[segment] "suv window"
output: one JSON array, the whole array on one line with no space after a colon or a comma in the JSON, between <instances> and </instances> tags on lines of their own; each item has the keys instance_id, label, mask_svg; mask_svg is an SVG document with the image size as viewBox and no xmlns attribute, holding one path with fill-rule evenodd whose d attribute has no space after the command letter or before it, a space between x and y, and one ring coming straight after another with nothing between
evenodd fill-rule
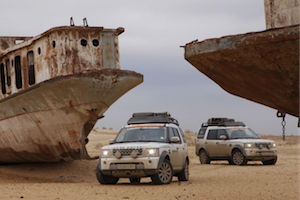
<instances>
[{"instance_id":1,"label":"suv window","mask_svg":"<svg viewBox=\"0 0 300 200\"><path fill-rule=\"evenodd\" d=\"M170 127L168 127L169 135L169 139L172 137L179 137L180 141L181 144L181 138L177 129Z\"/></svg>"},{"instance_id":2,"label":"suv window","mask_svg":"<svg viewBox=\"0 0 300 200\"><path fill-rule=\"evenodd\" d=\"M197 139L203 139L204 137L204 135L206 131L207 127L202 127L199 131L197 137Z\"/></svg>"},{"instance_id":3,"label":"suv window","mask_svg":"<svg viewBox=\"0 0 300 200\"><path fill-rule=\"evenodd\" d=\"M209 140L216 140L217 138L217 136L218 130L209 130L207 138Z\"/></svg>"},{"instance_id":4,"label":"suv window","mask_svg":"<svg viewBox=\"0 0 300 200\"><path fill-rule=\"evenodd\" d=\"M219 140L221 135L225 135L226 137L226 131L223 129L219 129L218 132L218 136L217 136Z\"/></svg>"},{"instance_id":5,"label":"suv window","mask_svg":"<svg viewBox=\"0 0 300 200\"><path fill-rule=\"evenodd\" d=\"M255 133L255 132L248 128L233 128L231 129L227 129L228 134L231 139L237 139L248 138L259 139L259 138Z\"/></svg>"},{"instance_id":6,"label":"suv window","mask_svg":"<svg viewBox=\"0 0 300 200\"><path fill-rule=\"evenodd\" d=\"M222 135L226 135L226 133L224 129L217 129L213 130L209 130L207 138L209 140L220 140L220 136Z\"/></svg>"},{"instance_id":7,"label":"suv window","mask_svg":"<svg viewBox=\"0 0 300 200\"><path fill-rule=\"evenodd\" d=\"M184 142L185 144L186 142L185 135L183 131L180 127L178 127Z\"/></svg>"},{"instance_id":8,"label":"suv window","mask_svg":"<svg viewBox=\"0 0 300 200\"><path fill-rule=\"evenodd\" d=\"M120 131L115 140L116 143L131 142L166 142L166 139L165 134L166 136L165 129L166 131L165 127L135 127L133 128L124 128Z\"/></svg>"}]
</instances>

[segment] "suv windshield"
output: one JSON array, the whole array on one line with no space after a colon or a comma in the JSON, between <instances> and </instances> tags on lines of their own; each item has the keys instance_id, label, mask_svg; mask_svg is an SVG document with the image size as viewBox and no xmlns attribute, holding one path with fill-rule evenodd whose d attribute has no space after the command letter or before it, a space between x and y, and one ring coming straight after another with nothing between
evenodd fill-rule
<instances>
[{"instance_id":1,"label":"suv windshield","mask_svg":"<svg viewBox=\"0 0 300 200\"><path fill-rule=\"evenodd\" d=\"M230 139L259 139L259 138L255 133L255 132L248 128L230 128L226 129Z\"/></svg>"},{"instance_id":2,"label":"suv windshield","mask_svg":"<svg viewBox=\"0 0 300 200\"><path fill-rule=\"evenodd\" d=\"M133 128L123 128L118 135L115 140L116 143L129 142L166 142L166 128L164 127L135 127Z\"/></svg>"}]
</instances>

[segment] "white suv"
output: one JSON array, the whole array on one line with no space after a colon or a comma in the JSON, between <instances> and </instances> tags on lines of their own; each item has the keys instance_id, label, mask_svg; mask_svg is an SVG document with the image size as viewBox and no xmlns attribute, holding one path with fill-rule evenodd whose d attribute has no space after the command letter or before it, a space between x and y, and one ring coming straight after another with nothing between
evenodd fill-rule
<instances>
[{"instance_id":1,"label":"white suv","mask_svg":"<svg viewBox=\"0 0 300 200\"><path fill-rule=\"evenodd\" d=\"M187 181L189 177L189 161L187 144L185 140L183 131L180 128L178 122L167 113L134 113L132 118L128 120L128 125L123 127L113 141L110 141L110 145L104 146L101 151L101 155L96 170L96 177L101 184L116 184L120 178L129 178L131 183L139 183L142 177L151 177L153 183L158 184L168 184L171 182L173 175L178 177L178 180L183 181Z\"/></svg>"},{"instance_id":2,"label":"white suv","mask_svg":"<svg viewBox=\"0 0 300 200\"><path fill-rule=\"evenodd\" d=\"M246 127L244 123L240 122L236 122L232 119L222 118L210 118L207 123L203 123L200 129L197 134L196 139L196 147L195 149L196 153L199 157L201 164L210 164L211 161L216 160L228 160L230 164L241 165L245 165L249 161L261 161L265 165L274 165L277 160L277 150L275 142L271 140L260 139L250 128Z\"/></svg>"}]
</instances>

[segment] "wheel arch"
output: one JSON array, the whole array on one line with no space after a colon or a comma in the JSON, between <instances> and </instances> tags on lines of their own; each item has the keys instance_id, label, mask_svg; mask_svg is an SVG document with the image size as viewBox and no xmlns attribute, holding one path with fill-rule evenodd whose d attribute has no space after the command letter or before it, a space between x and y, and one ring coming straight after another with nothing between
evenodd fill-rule
<instances>
[{"instance_id":1,"label":"wheel arch","mask_svg":"<svg viewBox=\"0 0 300 200\"><path fill-rule=\"evenodd\" d=\"M185 160L187 160L187 163L190 164L190 160L188 156L187 156Z\"/></svg>"},{"instance_id":2,"label":"wheel arch","mask_svg":"<svg viewBox=\"0 0 300 200\"><path fill-rule=\"evenodd\" d=\"M203 150L204 150L209 158L210 158L210 154L209 153L205 148L201 147L199 150L199 151L198 153L200 157L200 151Z\"/></svg>"},{"instance_id":3,"label":"wheel arch","mask_svg":"<svg viewBox=\"0 0 300 200\"><path fill-rule=\"evenodd\" d=\"M233 147L231 151L231 156L235 150L238 150L242 152L245 157L246 153L243 147L239 145L237 145Z\"/></svg>"},{"instance_id":4,"label":"wheel arch","mask_svg":"<svg viewBox=\"0 0 300 200\"><path fill-rule=\"evenodd\" d=\"M190 161L188 156L185 156L187 157L183 160L182 167L186 164L185 163L186 161L189 166L190 162Z\"/></svg>"},{"instance_id":5,"label":"wheel arch","mask_svg":"<svg viewBox=\"0 0 300 200\"><path fill-rule=\"evenodd\" d=\"M165 159L169 160L170 162L170 158L167 151L163 151L160 157L159 162L157 167L159 168L162 164Z\"/></svg>"},{"instance_id":6,"label":"wheel arch","mask_svg":"<svg viewBox=\"0 0 300 200\"><path fill-rule=\"evenodd\" d=\"M101 158L100 158L96 168L99 168L101 171Z\"/></svg>"}]
</instances>

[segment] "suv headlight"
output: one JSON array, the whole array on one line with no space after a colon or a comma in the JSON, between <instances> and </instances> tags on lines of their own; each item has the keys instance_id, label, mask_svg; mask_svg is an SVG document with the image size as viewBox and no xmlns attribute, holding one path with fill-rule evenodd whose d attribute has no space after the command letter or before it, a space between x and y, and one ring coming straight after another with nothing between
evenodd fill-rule
<instances>
[{"instance_id":1,"label":"suv headlight","mask_svg":"<svg viewBox=\"0 0 300 200\"><path fill-rule=\"evenodd\" d=\"M255 146L251 143L245 143L244 146L244 148L251 148Z\"/></svg>"},{"instance_id":2,"label":"suv headlight","mask_svg":"<svg viewBox=\"0 0 300 200\"><path fill-rule=\"evenodd\" d=\"M101 156L102 158L106 158L110 157L111 153L112 152L108 149L103 149L105 150L101 150Z\"/></svg>"},{"instance_id":3,"label":"suv headlight","mask_svg":"<svg viewBox=\"0 0 300 200\"><path fill-rule=\"evenodd\" d=\"M275 148L276 148L276 144L274 143L269 143L267 146L268 149Z\"/></svg>"},{"instance_id":4,"label":"suv headlight","mask_svg":"<svg viewBox=\"0 0 300 200\"><path fill-rule=\"evenodd\" d=\"M150 149L145 149L145 156L148 157L158 157L159 155L159 149L157 148L148 148Z\"/></svg>"}]
</instances>

